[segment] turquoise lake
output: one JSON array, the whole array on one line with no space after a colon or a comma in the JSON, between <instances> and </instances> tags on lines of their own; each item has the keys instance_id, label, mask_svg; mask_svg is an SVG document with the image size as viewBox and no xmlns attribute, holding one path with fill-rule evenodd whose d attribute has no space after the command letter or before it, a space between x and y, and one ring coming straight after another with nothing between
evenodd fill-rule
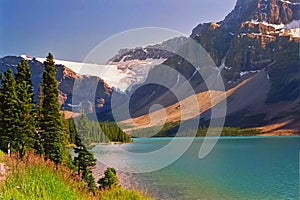
<instances>
[{"instance_id":1,"label":"turquoise lake","mask_svg":"<svg viewBox=\"0 0 300 200\"><path fill-rule=\"evenodd\" d=\"M164 168L154 172L138 174L124 173L120 172L121 179L126 179L123 183L124 187L144 191L155 198L160 199L177 199L181 200L200 199L225 200L234 199L241 200L245 199L254 200L299 200L299 137L228 137L226 138L220 138L211 152L204 159L199 159L198 154L204 138L196 138L188 149L180 158L170 165ZM125 149L128 151L142 153L158 150L168 144L173 138L135 138L133 143L117 145L120 150ZM111 145L98 145L92 150L98 158L98 165L101 165L101 157L108 157L113 160L120 160L122 155L118 150L111 151ZM129 159L121 164L131 167L137 163ZM175 138L175 140L184 141L186 138ZM155 162L161 162L158 158Z\"/></svg>"}]
</instances>

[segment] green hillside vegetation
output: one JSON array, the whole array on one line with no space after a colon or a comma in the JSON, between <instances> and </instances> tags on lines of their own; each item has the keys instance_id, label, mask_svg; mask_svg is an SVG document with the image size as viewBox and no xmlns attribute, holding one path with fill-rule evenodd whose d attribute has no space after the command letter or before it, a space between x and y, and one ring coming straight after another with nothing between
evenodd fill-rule
<instances>
[{"instance_id":1,"label":"green hillside vegetation","mask_svg":"<svg viewBox=\"0 0 300 200\"><path fill-rule=\"evenodd\" d=\"M138 129L133 131L132 134L133 137L176 137L174 136L181 137L191 137L195 136L195 131L189 130L184 131L179 133L178 130L178 126L181 124L178 122L170 122L172 123L167 123L163 128L156 126L142 129ZM252 128L227 127L223 127L222 130L221 136L254 136L261 133L259 130ZM204 127L197 129L196 137L203 137L207 135L208 128ZM218 134L217 128L211 128L212 132L211 133L215 132L217 134L210 134L210 136L218 136L217 132Z\"/></svg>"},{"instance_id":2,"label":"green hillside vegetation","mask_svg":"<svg viewBox=\"0 0 300 200\"><path fill-rule=\"evenodd\" d=\"M85 130L80 133L80 136L83 142L86 146L88 146L94 143L103 143L114 142L127 143L131 142L131 137L123 131L119 127L116 122L100 122L89 120L86 115L82 115L84 116L68 120L67 128L69 132L70 136L70 143L75 143L75 137L77 133L77 132L81 130L82 124L85 128Z\"/></svg>"},{"instance_id":3,"label":"green hillside vegetation","mask_svg":"<svg viewBox=\"0 0 300 200\"><path fill-rule=\"evenodd\" d=\"M115 187L110 190L97 190L95 194L90 193L87 186L78 177L74 176L76 173L70 169L62 165L57 165L51 161L44 161L44 159L31 153L25 155L23 160L18 159L17 155L10 157L6 157L6 164L9 168L9 173L6 182L0 182L0 199L7 200L15 199L16 200L34 200L38 199L53 200L61 199L66 200L94 200L98 199L117 200L145 200L150 198L142 195L136 191L125 190L118 186Z\"/></svg>"}]
</instances>

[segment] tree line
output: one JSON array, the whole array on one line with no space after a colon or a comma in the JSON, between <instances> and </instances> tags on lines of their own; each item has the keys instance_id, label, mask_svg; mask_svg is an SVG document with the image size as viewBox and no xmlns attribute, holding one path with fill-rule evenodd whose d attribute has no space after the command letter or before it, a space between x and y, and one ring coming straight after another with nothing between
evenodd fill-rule
<instances>
[{"instance_id":1,"label":"tree line","mask_svg":"<svg viewBox=\"0 0 300 200\"><path fill-rule=\"evenodd\" d=\"M80 115L82 116L76 118L72 118L68 120L67 125L69 131L70 139L70 143L74 143L74 145L76 140L75 138L77 134L79 134L82 141L86 146L90 146L91 144L98 143L104 143L113 142L128 143L132 141L130 135L127 134L121 129L119 127L115 122L103 122L93 121L88 119L88 116L84 115Z\"/></svg>"},{"instance_id":2,"label":"tree line","mask_svg":"<svg viewBox=\"0 0 300 200\"><path fill-rule=\"evenodd\" d=\"M96 187L95 181L90 169L96 165L96 160L91 152L87 150L86 145L92 142L106 142L111 141L130 142L130 137L126 134L115 124L106 122L100 123L91 121L84 115L76 119L65 120L60 111L58 84L56 77L56 70L53 55L49 53L44 64L44 69L42 77L42 81L39 88L39 93L38 102L34 102L33 86L32 86L30 69L27 60L23 59L17 66L17 71L14 75L11 69L7 69L0 77L1 84L0 91L0 150L9 154L14 153L18 153L19 157L23 158L27 150L32 150L47 160L51 160L56 164L64 164L77 171L79 176L86 181L90 190L94 191ZM67 143L72 143L76 145L74 149L76 156L72 159L66 147ZM79 127L74 127L76 122Z\"/></svg>"}]
</instances>

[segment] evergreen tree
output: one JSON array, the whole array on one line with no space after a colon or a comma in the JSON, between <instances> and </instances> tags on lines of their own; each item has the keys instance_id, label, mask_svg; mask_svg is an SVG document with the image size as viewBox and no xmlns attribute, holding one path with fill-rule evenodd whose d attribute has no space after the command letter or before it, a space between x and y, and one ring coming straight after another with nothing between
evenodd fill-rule
<instances>
[{"instance_id":1,"label":"evergreen tree","mask_svg":"<svg viewBox=\"0 0 300 200\"><path fill-rule=\"evenodd\" d=\"M65 118L65 114L66 113L62 112L62 122L64 130L65 136L65 144L69 144L70 138L70 129L68 120Z\"/></svg>"},{"instance_id":2,"label":"evergreen tree","mask_svg":"<svg viewBox=\"0 0 300 200\"><path fill-rule=\"evenodd\" d=\"M12 70L8 69L3 75L1 78L2 80L2 85L0 91L0 114L1 112L0 121L0 146L2 151L9 153L12 151L16 151L19 150L18 147L17 137L18 125L18 119L17 104L18 102L16 90L16 83L14 77L13 79Z\"/></svg>"},{"instance_id":3,"label":"evergreen tree","mask_svg":"<svg viewBox=\"0 0 300 200\"><path fill-rule=\"evenodd\" d=\"M82 179L86 181L88 184L89 190L93 192L95 191L95 180L90 169L90 168L95 166L96 164L96 160L91 152L88 151L84 144L83 144L81 139L78 134L75 137L75 142L76 148L75 146L74 151L77 155L74 159L74 163L77 168L79 177L81 174Z\"/></svg>"},{"instance_id":4,"label":"evergreen tree","mask_svg":"<svg viewBox=\"0 0 300 200\"><path fill-rule=\"evenodd\" d=\"M107 188L111 189L114 186L118 184L118 182L116 174L116 170L113 168L107 168L105 172L104 173L104 177L103 177L98 180L98 184L101 186L99 187L105 189Z\"/></svg>"},{"instance_id":5,"label":"evergreen tree","mask_svg":"<svg viewBox=\"0 0 300 200\"><path fill-rule=\"evenodd\" d=\"M39 87L39 91L38 102L36 108L36 113L35 118L36 124L35 141L34 148L36 153L42 155L44 152L42 136L42 132L43 132L41 125L42 126L43 115L42 113L43 107L42 109L43 103L43 94L42 90L43 90L41 83Z\"/></svg>"},{"instance_id":6,"label":"evergreen tree","mask_svg":"<svg viewBox=\"0 0 300 200\"><path fill-rule=\"evenodd\" d=\"M86 181L88 185L89 191L93 193L94 195L95 193L95 191L97 187L96 186L95 179L92 174L93 173L89 172L87 177L86 180Z\"/></svg>"},{"instance_id":7,"label":"evergreen tree","mask_svg":"<svg viewBox=\"0 0 300 200\"><path fill-rule=\"evenodd\" d=\"M77 131L80 138L83 144L85 144L85 145L89 143L88 132L89 134L89 121L86 115L84 114L82 114L79 120L77 118L78 122L77 125L78 123Z\"/></svg>"},{"instance_id":8,"label":"evergreen tree","mask_svg":"<svg viewBox=\"0 0 300 200\"><path fill-rule=\"evenodd\" d=\"M90 153L82 142L78 134L77 134L75 138L76 142L75 141L76 148L75 146L74 151L77 155L74 159L75 165L77 166L78 170L78 174L81 175L82 173L82 179L84 179L87 177L88 169L96 165L96 160L91 152Z\"/></svg>"},{"instance_id":9,"label":"evergreen tree","mask_svg":"<svg viewBox=\"0 0 300 200\"><path fill-rule=\"evenodd\" d=\"M15 75L16 85L16 91L18 102L17 101L18 128L17 132L18 136L17 138L19 147L18 146L19 151L19 155L22 159L26 147L31 148L35 147L34 146L35 120L34 117L34 96L32 86L30 68L26 59L22 59L21 63L18 64L17 71Z\"/></svg>"},{"instance_id":10,"label":"evergreen tree","mask_svg":"<svg viewBox=\"0 0 300 200\"><path fill-rule=\"evenodd\" d=\"M87 141L87 134L89 131L89 123L88 119L86 115L82 115L78 121L77 133L75 136L75 142L76 148L75 146L74 151L77 155L74 159L74 164L77 166L78 174L81 175L82 179L86 181L88 185L89 190L94 193L96 188L95 180L93 176L90 168L95 166L96 164L96 159L95 159L93 154L89 151L87 149L83 141Z\"/></svg>"},{"instance_id":11,"label":"evergreen tree","mask_svg":"<svg viewBox=\"0 0 300 200\"><path fill-rule=\"evenodd\" d=\"M41 135L42 137L42 142L44 150L45 159L50 159L57 164L62 162L65 153L65 136L64 129L60 112L60 107L58 99L58 83L56 79L56 70L53 58L53 56L49 53L48 57L44 63L45 68L43 74L42 82L44 98L43 103L42 115L43 117L41 126L43 131Z\"/></svg>"},{"instance_id":12,"label":"evergreen tree","mask_svg":"<svg viewBox=\"0 0 300 200\"><path fill-rule=\"evenodd\" d=\"M77 134L77 131L75 125L74 120L75 119L72 118L68 119L68 122L69 126L68 124L70 136L69 137L69 141L71 144L75 144L75 138Z\"/></svg>"}]
</instances>

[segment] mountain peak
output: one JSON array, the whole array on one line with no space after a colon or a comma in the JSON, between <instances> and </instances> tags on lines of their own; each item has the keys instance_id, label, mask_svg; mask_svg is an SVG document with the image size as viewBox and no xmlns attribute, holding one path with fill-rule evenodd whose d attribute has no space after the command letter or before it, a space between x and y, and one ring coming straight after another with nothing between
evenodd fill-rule
<instances>
[{"instance_id":1,"label":"mountain peak","mask_svg":"<svg viewBox=\"0 0 300 200\"><path fill-rule=\"evenodd\" d=\"M245 21L249 21L266 22L272 24L288 24L295 20L300 20L300 0L294 0L290 1L284 0L237 0L236 6L231 13L227 15L225 19L219 24L226 28L233 29L239 28L240 24Z\"/></svg>"}]
</instances>

